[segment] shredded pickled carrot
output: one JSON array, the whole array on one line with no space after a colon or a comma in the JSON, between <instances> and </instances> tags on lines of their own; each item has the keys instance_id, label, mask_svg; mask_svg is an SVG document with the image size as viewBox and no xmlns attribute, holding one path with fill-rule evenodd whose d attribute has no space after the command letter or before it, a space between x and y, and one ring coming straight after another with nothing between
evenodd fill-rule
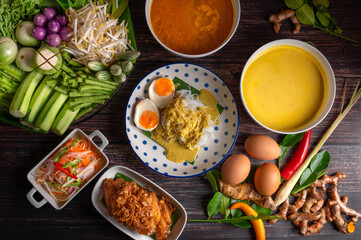
<instances>
[{"instance_id":1,"label":"shredded pickled carrot","mask_svg":"<svg viewBox=\"0 0 361 240\"><path fill-rule=\"evenodd\" d=\"M75 139L73 139L67 143L66 146L71 148L63 155L59 161L59 163L63 164L63 165L74 160L77 158L83 159L82 160L78 165L78 167L85 167L89 165L92 161L93 157L98 158L99 158L98 154L93 151L90 147L90 143L86 140L79 140L74 146L70 147L73 143ZM84 156L81 154L85 154Z\"/></svg>"}]
</instances>

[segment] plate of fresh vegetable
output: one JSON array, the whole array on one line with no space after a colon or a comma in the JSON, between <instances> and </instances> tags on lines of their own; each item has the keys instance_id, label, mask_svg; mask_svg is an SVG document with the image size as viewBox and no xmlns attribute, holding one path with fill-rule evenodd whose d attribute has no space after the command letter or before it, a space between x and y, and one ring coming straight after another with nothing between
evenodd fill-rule
<instances>
[{"instance_id":1,"label":"plate of fresh vegetable","mask_svg":"<svg viewBox=\"0 0 361 240\"><path fill-rule=\"evenodd\" d=\"M134 68L134 63L141 53L137 51L129 8L126 0L68 1L63 0L53 1L45 1L15 0L10 3L6 2L0 6L0 13L4 13L0 18L0 24L0 121L14 125L46 133L51 131L59 135L64 134L70 125L86 120L96 114L109 104L120 92L129 74ZM11 9L7 13L4 9Z\"/></svg>"}]
</instances>

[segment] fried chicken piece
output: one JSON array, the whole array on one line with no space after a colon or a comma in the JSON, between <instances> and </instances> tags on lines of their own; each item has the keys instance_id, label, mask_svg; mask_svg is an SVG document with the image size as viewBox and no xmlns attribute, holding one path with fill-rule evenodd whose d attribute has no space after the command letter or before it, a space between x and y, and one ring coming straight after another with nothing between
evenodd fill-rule
<instances>
[{"instance_id":1,"label":"fried chicken piece","mask_svg":"<svg viewBox=\"0 0 361 240\"><path fill-rule=\"evenodd\" d=\"M156 194L145 189L139 186L134 182L126 182L123 178L119 178L115 181L112 179L104 179L102 186L104 190L104 196L106 205L110 215L114 217L118 221L127 227L136 231L140 234L146 235L150 235L154 234L158 240L166 239L170 233L170 227L172 223L171 214L174 209L168 199L165 197L158 198Z\"/></svg>"},{"instance_id":2,"label":"fried chicken piece","mask_svg":"<svg viewBox=\"0 0 361 240\"><path fill-rule=\"evenodd\" d=\"M157 239L158 240L162 240L168 238L168 237L170 233L170 229L172 222L171 217L171 213L176 209L172 208L172 207L168 199L164 197L161 197L159 200L159 205L161 214L161 218L159 223L157 226L155 234Z\"/></svg>"},{"instance_id":3,"label":"fried chicken piece","mask_svg":"<svg viewBox=\"0 0 361 240\"><path fill-rule=\"evenodd\" d=\"M119 183L121 182L118 182L118 184L112 179L104 179L102 185L102 186L104 190L104 199L110 215L113 216L113 210L112 212L113 207L112 203L113 203L112 197L116 195L115 194L117 191L119 187Z\"/></svg>"}]
</instances>

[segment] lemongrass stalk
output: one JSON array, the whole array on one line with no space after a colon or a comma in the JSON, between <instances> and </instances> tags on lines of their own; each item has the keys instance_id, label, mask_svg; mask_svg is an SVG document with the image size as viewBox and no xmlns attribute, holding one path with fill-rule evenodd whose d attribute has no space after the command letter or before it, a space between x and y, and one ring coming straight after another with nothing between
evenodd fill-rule
<instances>
[{"instance_id":1,"label":"lemongrass stalk","mask_svg":"<svg viewBox=\"0 0 361 240\"><path fill-rule=\"evenodd\" d=\"M351 109L360 98L361 96L361 88L359 89L359 82L358 82L349 103L346 107L337 117L333 123L325 133L319 142L313 150L308 156L303 163L290 179L286 181L278 191L276 197L274 201L277 206L284 202L289 196L292 190L298 181L301 176L303 172L308 166L313 158L321 148L336 128Z\"/></svg>"}]
</instances>

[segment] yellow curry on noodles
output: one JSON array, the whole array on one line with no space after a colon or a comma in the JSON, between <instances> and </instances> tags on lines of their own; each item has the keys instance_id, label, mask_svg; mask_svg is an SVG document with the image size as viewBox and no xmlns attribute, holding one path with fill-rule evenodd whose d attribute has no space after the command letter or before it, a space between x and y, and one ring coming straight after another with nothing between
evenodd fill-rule
<instances>
[{"instance_id":1,"label":"yellow curry on noodles","mask_svg":"<svg viewBox=\"0 0 361 240\"><path fill-rule=\"evenodd\" d=\"M172 101L162 113L164 124L159 124L157 128L151 132L151 138L166 148L165 153L168 160L178 163L186 161L190 162L194 161L200 149L197 145L202 135L204 129L210 126L210 121L216 122L219 115L219 112L217 108L217 99L208 90L202 89L199 95L199 101L206 106L198 107L193 111L183 105L182 98L175 97Z\"/></svg>"}]
</instances>

